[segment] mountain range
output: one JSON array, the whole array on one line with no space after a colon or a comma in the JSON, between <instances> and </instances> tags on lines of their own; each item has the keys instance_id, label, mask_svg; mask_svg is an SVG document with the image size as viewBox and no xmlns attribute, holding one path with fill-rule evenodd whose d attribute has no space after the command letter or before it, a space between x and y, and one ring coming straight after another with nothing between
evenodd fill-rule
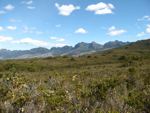
<instances>
[{"instance_id":1,"label":"mountain range","mask_svg":"<svg viewBox=\"0 0 150 113\"><path fill-rule=\"evenodd\" d=\"M41 47L35 48L28 50L13 50L13 51L5 49L0 49L0 59L19 59L32 58L41 57L58 56L65 56L63 55L77 56L81 55L88 54L95 52L102 51L123 46L131 43L129 42L124 42L116 40L117 41L111 41L106 43L102 45L103 44L99 44L95 42L88 43L82 42L81 42L77 44L73 47L71 46L57 47L53 47L50 49L45 48Z\"/></svg>"}]
</instances>

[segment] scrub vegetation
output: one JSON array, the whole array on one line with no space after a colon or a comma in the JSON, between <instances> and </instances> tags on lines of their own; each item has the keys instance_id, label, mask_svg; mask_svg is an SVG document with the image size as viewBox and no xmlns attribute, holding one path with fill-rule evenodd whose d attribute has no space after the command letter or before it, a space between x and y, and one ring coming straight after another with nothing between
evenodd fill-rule
<instances>
[{"instance_id":1,"label":"scrub vegetation","mask_svg":"<svg viewBox=\"0 0 150 113\"><path fill-rule=\"evenodd\" d=\"M150 111L150 40L145 40L143 41L139 41L123 47L93 54L76 57L67 56L57 57L40 58L19 60L10 60L0 61L0 113L149 113Z\"/></svg>"}]
</instances>

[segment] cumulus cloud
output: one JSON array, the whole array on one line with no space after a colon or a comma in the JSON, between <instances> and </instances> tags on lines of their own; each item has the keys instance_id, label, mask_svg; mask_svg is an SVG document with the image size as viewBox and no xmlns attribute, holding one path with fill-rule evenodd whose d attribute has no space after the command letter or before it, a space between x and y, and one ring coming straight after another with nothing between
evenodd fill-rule
<instances>
[{"instance_id":1,"label":"cumulus cloud","mask_svg":"<svg viewBox=\"0 0 150 113\"><path fill-rule=\"evenodd\" d=\"M9 22L15 23L16 22L21 22L21 20L16 19L12 18L8 20L10 21Z\"/></svg>"},{"instance_id":2,"label":"cumulus cloud","mask_svg":"<svg viewBox=\"0 0 150 113\"><path fill-rule=\"evenodd\" d=\"M0 31L3 31L4 29L1 25L0 27Z\"/></svg>"},{"instance_id":3,"label":"cumulus cloud","mask_svg":"<svg viewBox=\"0 0 150 113\"><path fill-rule=\"evenodd\" d=\"M101 2L96 4L92 4L88 6L87 6L86 10L89 11L94 12L96 14L102 15L107 14L111 14L114 12L112 10L115 8L113 4L108 3L108 4Z\"/></svg>"},{"instance_id":4,"label":"cumulus cloud","mask_svg":"<svg viewBox=\"0 0 150 113\"><path fill-rule=\"evenodd\" d=\"M75 32L75 33L80 34L86 34L87 32L88 31L83 28L78 28Z\"/></svg>"},{"instance_id":5,"label":"cumulus cloud","mask_svg":"<svg viewBox=\"0 0 150 113\"><path fill-rule=\"evenodd\" d=\"M11 4L6 5L4 8L6 11L12 11L15 7Z\"/></svg>"},{"instance_id":6,"label":"cumulus cloud","mask_svg":"<svg viewBox=\"0 0 150 113\"><path fill-rule=\"evenodd\" d=\"M140 37L150 34L150 24L147 24L146 27L145 31L143 32L138 33L137 36L138 37Z\"/></svg>"},{"instance_id":7,"label":"cumulus cloud","mask_svg":"<svg viewBox=\"0 0 150 113\"><path fill-rule=\"evenodd\" d=\"M66 40L64 38L56 37L50 37L51 40L56 40L54 41L62 42Z\"/></svg>"},{"instance_id":8,"label":"cumulus cloud","mask_svg":"<svg viewBox=\"0 0 150 113\"><path fill-rule=\"evenodd\" d=\"M67 5L60 5L57 3L55 3L56 8L59 10L59 14L64 16L68 16L74 11L80 9L80 7L79 6L75 6L71 4Z\"/></svg>"},{"instance_id":9,"label":"cumulus cloud","mask_svg":"<svg viewBox=\"0 0 150 113\"><path fill-rule=\"evenodd\" d=\"M32 10L36 8L33 6L27 6L27 8Z\"/></svg>"},{"instance_id":10,"label":"cumulus cloud","mask_svg":"<svg viewBox=\"0 0 150 113\"><path fill-rule=\"evenodd\" d=\"M7 26L7 29L10 30L16 30L18 28L15 26Z\"/></svg>"},{"instance_id":11,"label":"cumulus cloud","mask_svg":"<svg viewBox=\"0 0 150 113\"><path fill-rule=\"evenodd\" d=\"M28 0L30 1L23 1L20 3L24 4L29 5L33 4L33 0Z\"/></svg>"},{"instance_id":12,"label":"cumulus cloud","mask_svg":"<svg viewBox=\"0 0 150 113\"><path fill-rule=\"evenodd\" d=\"M0 34L0 42L4 42L13 40L13 38L11 37L5 36L1 36Z\"/></svg>"},{"instance_id":13,"label":"cumulus cloud","mask_svg":"<svg viewBox=\"0 0 150 113\"><path fill-rule=\"evenodd\" d=\"M34 27L23 26L23 33L32 33L37 29Z\"/></svg>"},{"instance_id":14,"label":"cumulus cloud","mask_svg":"<svg viewBox=\"0 0 150 113\"><path fill-rule=\"evenodd\" d=\"M23 1L22 4L25 4L27 9L28 9L32 10L36 8L37 7L33 6L33 0L28 0L30 1Z\"/></svg>"},{"instance_id":15,"label":"cumulus cloud","mask_svg":"<svg viewBox=\"0 0 150 113\"><path fill-rule=\"evenodd\" d=\"M62 47L67 45L68 44L58 43L56 44L54 44L53 47Z\"/></svg>"},{"instance_id":16,"label":"cumulus cloud","mask_svg":"<svg viewBox=\"0 0 150 113\"><path fill-rule=\"evenodd\" d=\"M126 32L126 30L122 29L118 29L114 26L111 26L108 30L108 35L111 36L117 36L122 34Z\"/></svg>"},{"instance_id":17,"label":"cumulus cloud","mask_svg":"<svg viewBox=\"0 0 150 113\"><path fill-rule=\"evenodd\" d=\"M141 32L137 34L137 37L141 37L146 35L146 33L145 32Z\"/></svg>"},{"instance_id":18,"label":"cumulus cloud","mask_svg":"<svg viewBox=\"0 0 150 113\"><path fill-rule=\"evenodd\" d=\"M28 44L40 47L45 47L49 45L47 42L39 40L37 40L30 38L24 38L20 40L13 41L13 43L22 44Z\"/></svg>"},{"instance_id":19,"label":"cumulus cloud","mask_svg":"<svg viewBox=\"0 0 150 113\"><path fill-rule=\"evenodd\" d=\"M30 27L25 25L24 27L23 25L23 30L22 31L23 33L34 34L39 35L43 34L43 32L38 30L36 27Z\"/></svg>"},{"instance_id":20,"label":"cumulus cloud","mask_svg":"<svg viewBox=\"0 0 150 113\"><path fill-rule=\"evenodd\" d=\"M4 6L2 10L0 10L0 15L5 14L9 11L12 11L15 7L13 5L9 4L5 6L5 8Z\"/></svg>"},{"instance_id":21,"label":"cumulus cloud","mask_svg":"<svg viewBox=\"0 0 150 113\"><path fill-rule=\"evenodd\" d=\"M148 24L146 30L147 33L150 33L150 24Z\"/></svg>"},{"instance_id":22,"label":"cumulus cloud","mask_svg":"<svg viewBox=\"0 0 150 113\"><path fill-rule=\"evenodd\" d=\"M28 4L26 5L30 5L34 2L31 0L24 3Z\"/></svg>"},{"instance_id":23,"label":"cumulus cloud","mask_svg":"<svg viewBox=\"0 0 150 113\"><path fill-rule=\"evenodd\" d=\"M150 21L150 16L146 15L147 16L143 16L143 17L138 19L138 21L142 21L147 20L145 21Z\"/></svg>"}]
</instances>

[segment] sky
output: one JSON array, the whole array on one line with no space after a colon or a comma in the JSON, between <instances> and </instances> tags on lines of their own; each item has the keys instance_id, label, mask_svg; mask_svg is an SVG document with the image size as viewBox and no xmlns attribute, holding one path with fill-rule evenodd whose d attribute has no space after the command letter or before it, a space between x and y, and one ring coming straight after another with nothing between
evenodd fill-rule
<instances>
[{"instance_id":1,"label":"sky","mask_svg":"<svg viewBox=\"0 0 150 113\"><path fill-rule=\"evenodd\" d=\"M67 45L73 46L80 42L90 42L94 41L103 45L105 42L117 40L124 41L129 41L131 42L139 40L146 39L150 38L150 0L0 0L0 49L19 50L24 50L39 47L44 47L48 48L55 47L61 47Z\"/></svg>"}]
</instances>

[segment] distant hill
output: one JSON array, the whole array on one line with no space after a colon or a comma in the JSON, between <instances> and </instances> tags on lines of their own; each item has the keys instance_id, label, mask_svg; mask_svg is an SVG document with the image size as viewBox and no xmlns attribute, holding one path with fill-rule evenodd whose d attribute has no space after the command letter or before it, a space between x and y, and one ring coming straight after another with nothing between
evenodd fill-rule
<instances>
[{"instance_id":1,"label":"distant hill","mask_svg":"<svg viewBox=\"0 0 150 113\"><path fill-rule=\"evenodd\" d=\"M77 44L73 47L71 46L57 47L53 47L50 49L40 47L31 49L32 50L23 50L25 51L20 50L16 50L12 51L4 49L1 49L0 52L0 59L18 59L31 58L40 57L57 56L70 55L75 56L73 55L77 56L80 55L87 54L99 51L103 51L105 50L119 47L129 44L129 42L113 41L109 42L108 42L103 45L101 44L97 44L99 43L93 42L89 43L81 42Z\"/></svg>"},{"instance_id":2,"label":"distant hill","mask_svg":"<svg viewBox=\"0 0 150 113\"><path fill-rule=\"evenodd\" d=\"M106 48L113 48L116 47L114 48L120 47L124 45L129 44L131 42L127 42L125 43L121 41L115 40L117 41L112 41L105 43L103 47Z\"/></svg>"},{"instance_id":3,"label":"distant hill","mask_svg":"<svg viewBox=\"0 0 150 113\"><path fill-rule=\"evenodd\" d=\"M130 44L124 47L125 48L131 50L150 50L150 39L146 39L148 40L141 40L134 43L130 43Z\"/></svg>"},{"instance_id":4,"label":"distant hill","mask_svg":"<svg viewBox=\"0 0 150 113\"><path fill-rule=\"evenodd\" d=\"M150 39L146 39L148 40L140 40L136 42L129 43L126 45L113 49L108 49L104 51L101 51L97 52L94 54L92 55L99 55L106 56L111 59L112 58L116 59L118 57L116 56L121 56L120 59L125 59L126 57L135 56L136 56L135 58L136 60L136 57L140 57L141 55L141 54L145 57L146 57L150 58L149 54L150 52ZM130 61L132 58L130 59L129 57Z\"/></svg>"}]
</instances>

